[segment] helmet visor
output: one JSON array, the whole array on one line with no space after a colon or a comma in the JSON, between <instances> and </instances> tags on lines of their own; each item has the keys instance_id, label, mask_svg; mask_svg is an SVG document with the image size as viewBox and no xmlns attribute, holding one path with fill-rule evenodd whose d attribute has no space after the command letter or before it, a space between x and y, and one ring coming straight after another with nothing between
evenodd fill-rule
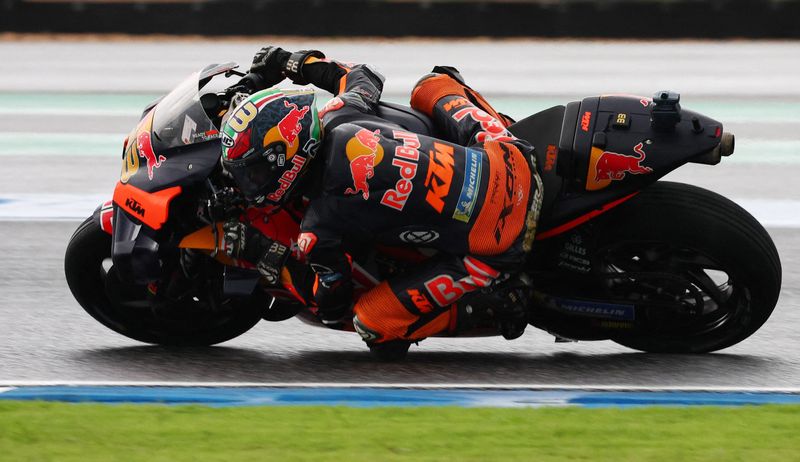
<instances>
[{"instance_id":1,"label":"helmet visor","mask_svg":"<svg viewBox=\"0 0 800 462\"><path fill-rule=\"evenodd\" d=\"M254 159L250 159L226 163L226 169L233 177L239 188L247 201L255 201L258 197L266 194L265 189L270 185L275 184L278 172L274 163L268 162L266 158L260 156Z\"/></svg>"}]
</instances>

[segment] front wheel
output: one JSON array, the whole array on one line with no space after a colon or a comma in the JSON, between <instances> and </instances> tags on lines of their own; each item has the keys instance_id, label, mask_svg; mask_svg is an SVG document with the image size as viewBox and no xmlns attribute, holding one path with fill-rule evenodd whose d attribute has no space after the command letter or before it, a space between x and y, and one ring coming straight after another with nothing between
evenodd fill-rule
<instances>
[{"instance_id":1,"label":"front wheel","mask_svg":"<svg viewBox=\"0 0 800 462\"><path fill-rule=\"evenodd\" d=\"M597 261L606 277L610 290L637 301L636 328L615 334L611 339L628 347L648 352L671 353L701 353L723 349L744 340L763 325L776 306L781 286L781 267L777 251L769 235L756 219L735 203L713 192L681 183L658 182L610 213L603 222L596 249Z\"/></svg>"},{"instance_id":2,"label":"front wheel","mask_svg":"<svg viewBox=\"0 0 800 462\"><path fill-rule=\"evenodd\" d=\"M189 290L176 299L167 300L155 298L145 286L138 286L121 282L111 264L111 236L102 231L97 223L90 217L79 226L68 244L65 257L65 271L68 284L76 300L96 320L116 332L138 341L162 345L203 346L220 343L234 338L244 333L258 323L268 303L267 296L259 292L247 299L221 299L219 287L220 266L209 259L206 263L209 267L209 280Z\"/></svg>"}]
</instances>

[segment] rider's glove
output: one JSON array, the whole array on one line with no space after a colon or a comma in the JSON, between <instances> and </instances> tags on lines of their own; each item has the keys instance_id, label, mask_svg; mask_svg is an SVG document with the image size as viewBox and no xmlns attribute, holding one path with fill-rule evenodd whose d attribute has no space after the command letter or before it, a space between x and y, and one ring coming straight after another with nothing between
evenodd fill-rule
<instances>
[{"instance_id":1,"label":"rider's glove","mask_svg":"<svg viewBox=\"0 0 800 462\"><path fill-rule=\"evenodd\" d=\"M327 325L333 325L340 324L350 314L350 310L353 294L353 287L351 279L339 273L331 273L319 275L319 284L315 293L314 297L318 307L318 315L322 322Z\"/></svg>"},{"instance_id":2,"label":"rider's glove","mask_svg":"<svg viewBox=\"0 0 800 462\"><path fill-rule=\"evenodd\" d=\"M249 226L235 219L231 219L223 224L223 249L228 256L234 259L241 259L255 264L265 281L272 285L277 285L280 281L280 273L290 253L287 246L271 239L255 228Z\"/></svg>"},{"instance_id":3,"label":"rider's glove","mask_svg":"<svg viewBox=\"0 0 800 462\"><path fill-rule=\"evenodd\" d=\"M247 236L249 229L249 227L235 219L227 220L223 225L223 250L228 257L235 259L241 258L243 255L247 246Z\"/></svg>"},{"instance_id":4,"label":"rider's glove","mask_svg":"<svg viewBox=\"0 0 800 462\"><path fill-rule=\"evenodd\" d=\"M306 85L310 83L303 75L303 68L309 58L325 59L325 55L321 51L315 50L301 50L291 54L285 63L283 71L285 76L292 80L295 84L302 85Z\"/></svg>"},{"instance_id":5,"label":"rider's glove","mask_svg":"<svg viewBox=\"0 0 800 462\"><path fill-rule=\"evenodd\" d=\"M249 72L260 75L263 78L265 87L270 87L279 83L285 78L284 71L287 62L293 54L278 47L268 46L261 48L255 55Z\"/></svg>"}]
</instances>

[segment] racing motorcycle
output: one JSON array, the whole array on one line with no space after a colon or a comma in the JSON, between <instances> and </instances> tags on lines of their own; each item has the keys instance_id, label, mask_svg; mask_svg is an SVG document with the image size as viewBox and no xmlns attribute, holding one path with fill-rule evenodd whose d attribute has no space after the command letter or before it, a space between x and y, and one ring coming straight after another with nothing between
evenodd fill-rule
<instances>
[{"instance_id":1,"label":"racing motorcycle","mask_svg":"<svg viewBox=\"0 0 800 462\"><path fill-rule=\"evenodd\" d=\"M716 164L734 152L734 137L715 119L681 108L678 93L662 91L649 98L621 95L593 96L542 111L508 126L510 132L535 146L536 165L543 182L542 208L534 247L523 273L533 285L533 298L527 309L529 324L553 334L557 341L608 339L636 350L669 353L702 353L729 347L749 337L768 319L777 302L781 285L781 265L773 241L756 219L727 198L692 185L657 180L685 163ZM235 63L208 66L190 76L165 97L145 108L140 120L123 145L121 176L110 201L100 205L74 232L65 254L66 280L76 300L91 316L110 329L138 341L167 345L210 345L236 338L261 320L280 321L294 317L321 327L311 295L314 276L296 249L303 203L271 212L245 207L231 179L221 168L220 120L241 88L212 91L209 82L220 77L242 76ZM222 223L233 214L244 217L266 235L295 249L277 284L267 284L251 264L231 259L222 250ZM365 291L385 279L409 270L432 253L425 249L359 243L350 249L356 291ZM429 118L408 107L381 101L378 114L414 133L437 136ZM490 309L472 314L465 329L442 336L498 335ZM334 328L353 331L351 322Z\"/></svg>"}]
</instances>

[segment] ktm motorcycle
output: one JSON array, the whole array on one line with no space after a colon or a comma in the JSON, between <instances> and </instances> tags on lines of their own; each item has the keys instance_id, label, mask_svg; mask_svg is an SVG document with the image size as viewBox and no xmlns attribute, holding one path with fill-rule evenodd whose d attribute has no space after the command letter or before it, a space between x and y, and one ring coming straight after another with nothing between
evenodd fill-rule
<instances>
[{"instance_id":1,"label":"ktm motorcycle","mask_svg":"<svg viewBox=\"0 0 800 462\"><path fill-rule=\"evenodd\" d=\"M716 164L734 151L734 139L718 121L680 107L679 95L666 91L649 98L620 95L594 96L539 112L509 126L510 132L535 146L536 164L544 184L541 214L535 243L523 273L533 284L533 298L527 309L529 324L553 334L558 341L608 339L631 348L650 352L699 353L730 347L751 335L768 319L777 302L781 285L781 268L778 253L768 233L751 215L727 198L692 185L657 180L686 163ZM209 345L230 340L249 330L261 320L279 321L294 317L321 327L311 295L314 276L296 249L303 204L293 204L276 212L244 207L234 184L221 167L220 120L237 92L204 90L215 77L244 76L230 64L211 65L195 73L159 101L148 106L123 147L121 177L111 200L103 204L77 228L69 243L65 259L66 279L76 300L96 320L116 332L142 342L167 345ZM222 250L222 224L230 215L242 216L254 227L295 250L277 284L267 284L251 264L231 259ZM361 243L350 248L354 280L360 292L375 286L379 281L409 270L432 253L424 249ZM405 106L381 102L378 115L415 133L437 136L429 118ZM498 336L491 310L472 314L465 328L442 336ZM352 331L352 323L335 328Z\"/></svg>"}]
</instances>

